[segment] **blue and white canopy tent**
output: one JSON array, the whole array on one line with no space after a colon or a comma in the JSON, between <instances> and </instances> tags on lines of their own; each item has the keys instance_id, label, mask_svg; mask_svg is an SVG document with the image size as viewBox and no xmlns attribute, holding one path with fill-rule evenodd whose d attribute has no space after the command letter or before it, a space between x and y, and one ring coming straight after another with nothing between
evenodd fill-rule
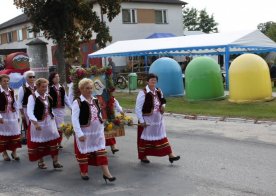
<instances>
[{"instance_id":1,"label":"blue and white canopy tent","mask_svg":"<svg viewBox=\"0 0 276 196\"><path fill-rule=\"evenodd\" d=\"M228 89L228 76L229 60L230 54L257 53L264 53L274 51L276 51L276 43L258 30L250 30L252 31L247 31L227 33L220 33L196 35L163 38L161 39L143 39L120 41L114 43L89 55L88 58L114 57L119 56L142 56L165 55L169 55L173 56L180 55L190 56L197 55L224 55L224 61L226 72L226 84Z\"/></svg>"}]
</instances>

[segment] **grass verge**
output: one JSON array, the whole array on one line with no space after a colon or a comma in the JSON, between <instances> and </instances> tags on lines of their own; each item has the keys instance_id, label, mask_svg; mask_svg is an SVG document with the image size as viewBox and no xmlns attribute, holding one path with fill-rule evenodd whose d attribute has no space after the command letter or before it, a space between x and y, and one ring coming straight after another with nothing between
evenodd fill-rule
<instances>
[{"instance_id":1,"label":"grass verge","mask_svg":"<svg viewBox=\"0 0 276 196\"><path fill-rule=\"evenodd\" d=\"M226 99L217 101L210 101L190 102L186 101L184 97L167 97L166 112L177 113L177 114L196 115L216 116L229 117L236 117L253 119L260 120L271 120L276 121L276 101L275 99L271 101L267 102L259 102L242 104L230 103L227 96ZM114 95L119 102L122 107L129 109L134 109L136 100L137 93L114 93Z\"/></svg>"}]
</instances>

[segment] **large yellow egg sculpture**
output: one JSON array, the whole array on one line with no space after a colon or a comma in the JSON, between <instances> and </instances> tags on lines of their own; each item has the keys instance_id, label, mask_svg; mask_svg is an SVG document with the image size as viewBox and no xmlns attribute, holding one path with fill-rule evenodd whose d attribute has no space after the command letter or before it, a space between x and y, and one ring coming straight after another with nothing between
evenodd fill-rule
<instances>
[{"instance_id":1,"label":"large yellow egg sculpture","mask_svg":"<svg viewBox=\"0 0 276 196\"><path fill-rule=\"evenodd\" d=\"M267 101L272 100L272 89L271 82L268 65L260 56L253 54L243 54L236 58L231 64L229 71L229 101L239 103L261 101Z\"/></svg>"}]
</instances>

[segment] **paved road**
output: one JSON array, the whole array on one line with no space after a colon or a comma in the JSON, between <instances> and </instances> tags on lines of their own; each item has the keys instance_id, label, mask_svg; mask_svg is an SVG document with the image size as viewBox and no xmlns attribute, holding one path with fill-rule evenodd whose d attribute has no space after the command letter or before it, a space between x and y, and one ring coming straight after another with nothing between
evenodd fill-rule
<instances>
[{"instance_id":1,"label":"paved road","mask_svg":"<svg viewBox=\"0 0 276 196\"><path fill-rule=\"evenodd\" d=\"M168 138L176 154L181 156L181 160L171 165L166 157L160 158L150 157L151 163L147 165L142 164L137 160L136 141L136 127L126 127L126 136L117 139L120 152L113 156L108 148L109 163L112 174L118 178L117 182L105 184L102 178L100 168L89 167L90 180L86 182L80 179L78 166L74 157L72 137L69 141L65 139L63 144L64 148L60 154L60 160L65 168L61 171L52 170L50 158L46 159L48 170L38 170L36 164L28 161L26 147L19 149L20 163L13 161L9 163L0 160L0 196L28 195L79 195L146 196L158 195L163 196L169 195L174 196L235 196L276 195L276 124L259 124L235 122L222 122L198 120L190 120L179 117L165 116L168 133Z\"/></svg>"}]
</instances>

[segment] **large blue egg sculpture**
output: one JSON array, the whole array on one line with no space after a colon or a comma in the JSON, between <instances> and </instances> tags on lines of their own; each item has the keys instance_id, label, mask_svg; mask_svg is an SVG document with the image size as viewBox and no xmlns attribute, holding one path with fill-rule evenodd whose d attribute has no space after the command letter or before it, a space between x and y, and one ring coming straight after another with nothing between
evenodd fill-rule
<instances>
[{"instance_id":1,"label":"large blue egg sculpture","mask_svg":"<svg viewBox=\"0 0 276 196\"><path fill-rule=\"evenodd\" d=\"M160 88L165 96L183 96L184 94L184 87L182 75L182 71L180 65L173 59L166 57L162 57L153 62L150 67L149 72L149 73L153 73L157 75L158 77L158 82L156 86Z\"/></svg>"}]
</instances>

